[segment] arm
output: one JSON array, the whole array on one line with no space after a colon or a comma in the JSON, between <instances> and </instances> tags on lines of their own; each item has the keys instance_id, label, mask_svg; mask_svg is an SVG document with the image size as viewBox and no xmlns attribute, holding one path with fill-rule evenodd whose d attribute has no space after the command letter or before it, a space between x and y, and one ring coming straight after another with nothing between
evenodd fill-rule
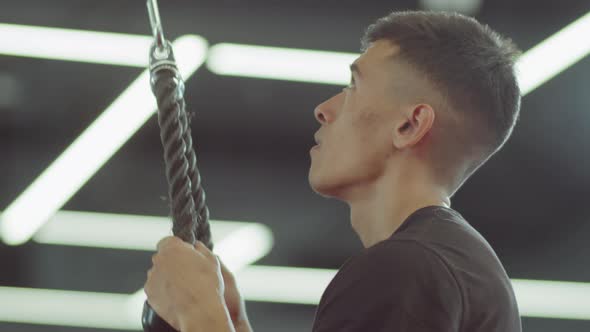
<instances>
[{"instance_id":1,"label":"arm","mask_svg":"<svg viewBox=\"0 0 590 332\"><path fill-rule=\"evenodd\" d=\"M229 313L224 303L218 302L219 303L211 304L205 308L201 307L194 310L192 314L187 315L180 320L179 325L179 330L182 332L239 332L232 323Z\"/></svg>"}]
</instances>

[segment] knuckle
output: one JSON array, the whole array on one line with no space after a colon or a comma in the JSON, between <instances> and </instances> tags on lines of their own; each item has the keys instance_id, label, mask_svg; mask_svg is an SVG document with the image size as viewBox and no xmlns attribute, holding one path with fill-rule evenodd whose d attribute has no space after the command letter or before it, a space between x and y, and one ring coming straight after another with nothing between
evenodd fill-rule
<instances>
[{"instance_id":1,"label":"knuckle","mask_svg":"<svg viewBox=\"0 0 590 332\"><path fill-rule=\"evenodd\" d=\"M158 250L161 250L173 243L174 243L176 238L176 240L180 240L177 237L173 236L168 236L163 238L158 242L157 247Z\"/></svg>"}]
</instances>

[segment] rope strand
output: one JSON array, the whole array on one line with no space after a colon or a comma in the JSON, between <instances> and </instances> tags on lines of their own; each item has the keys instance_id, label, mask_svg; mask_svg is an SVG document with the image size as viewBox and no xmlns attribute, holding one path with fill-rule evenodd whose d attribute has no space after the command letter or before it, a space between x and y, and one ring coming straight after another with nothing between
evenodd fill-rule
<instances>
[{"instance_id":1,"label":"rope strand","mask_svg":"<svg viewBox=\"0 0 590 332\"><path fill-rule=\"evenodd\" d=\"M200 173L197 167L197 160L195 150L193 146L191 130L191 122L185 109L185 104L183 99L179 104L181 109L180 115L181 115L180 119L183 129L183 139L187 148L185 152L185 156L188 162L188 174L192 184L192 190L191 194L195 205L197 216L197 222L194 230L196 239L204 244L211 250L213 250L213 245L210 228L208 207L206 205L206 197L205 192L202 186Z\"/></svg>"},{"instance_id":2,"label":"rope strand","mask_svg":"<svg viewBox=\"0 0 590 332\"><path fill-rule=\"evenodd\" d=\"M168 70L161 70L154 74L155 78L154 90L158 104L158 122L160 126L160 136L164 151L164 157L166 168L166 175L169 186L169 195L173 224L172 230L174 235L189 243L194 244L196 240L195 231L198 221L193 194L193 187L190 175L195 172L189 168L196 165L186 158L190 146L185 141L185 127L183 119L186 115L183 108L182 96L179 92L179 81L174 77L175 72Z\"/></svg>"}]
</instances>

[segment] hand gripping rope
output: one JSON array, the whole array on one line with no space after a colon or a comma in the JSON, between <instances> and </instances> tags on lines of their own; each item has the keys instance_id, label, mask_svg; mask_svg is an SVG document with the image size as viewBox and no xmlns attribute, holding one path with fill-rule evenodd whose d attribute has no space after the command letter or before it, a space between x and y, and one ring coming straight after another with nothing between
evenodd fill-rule
<instances>
[{"instance_id":1,"label":"hand gripping rope","mask_svg":"<svg viewBox=\"0 0 590 332\"><path fill-rule=\"evenodd\" d=\"M202 187L200 174L196 165L197 159L193 148L189 118L185 110L184 91L184 84L176 65L171 44L164 37L158 11L157 0L146 0L152 29L155 40L150 49L150 81L152 90L157 100L161 142L163 146L167 180L169 185L169 195L173 225L172 230L174 235L189 243L194 244L197 240L203 242L209 249L213 250L209 221L209 212L205 202L205 193ZM146 301L143 308L142 323L145 332L166 332L175 330L161 318L157 314Z\"/></svg>"}]
</instances>

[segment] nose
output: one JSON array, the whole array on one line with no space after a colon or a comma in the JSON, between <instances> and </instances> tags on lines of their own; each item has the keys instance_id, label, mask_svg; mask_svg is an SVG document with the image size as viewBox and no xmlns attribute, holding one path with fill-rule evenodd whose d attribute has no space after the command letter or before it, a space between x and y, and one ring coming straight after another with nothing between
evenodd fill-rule
<instances>
[{"instance_id":1,"label":"nose","mask_svg":"<svg viewBox=\"0 0 590 332\"><path fill-rule=\"evenodd\" d=\"M323 102L316 107L314 111L314 115L317 121L321 124L325 124L331 122L333 119L333 114L335 114L335 108L334 110L335 105L334 101L335 101L339 94L338 94Z\"/></svg>"},{"instance_id":2,"label":"nose","mask_svg":"<svg viewBox=\"0 0 590 332\"><path fill-rule=\"evenodd\" d=\"M314 111L314 114L316 119L320 124L324 124L327 122L325 112L323 107L325 103L325 102L316 107Z\"/></svg>"}]
</instances>

